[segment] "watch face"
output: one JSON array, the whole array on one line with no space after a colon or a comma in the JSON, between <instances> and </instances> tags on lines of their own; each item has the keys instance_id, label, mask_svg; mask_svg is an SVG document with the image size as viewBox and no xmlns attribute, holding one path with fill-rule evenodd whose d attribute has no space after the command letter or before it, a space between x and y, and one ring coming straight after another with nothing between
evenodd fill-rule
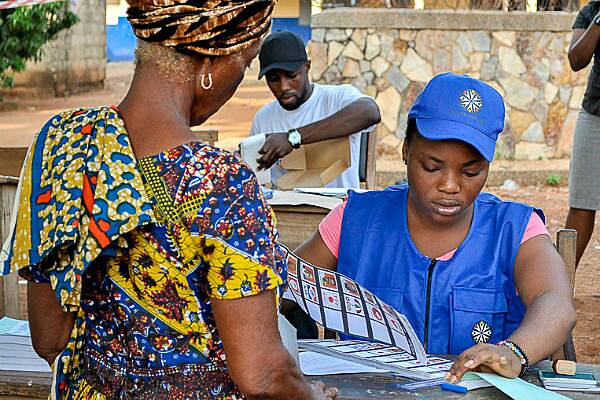
<instances>
[{"instance_id":1,"label":"watch face","mask_svg":"<svg viewBox=\"0 0 600 400\"><path fill-rule=\"evenodd\" d=\"M294 148L295 147L299 147L299 146L301 142L301 137L300 133L296 130L291 130L288 135L288 139Z\"/></svg>"}]
</instances>

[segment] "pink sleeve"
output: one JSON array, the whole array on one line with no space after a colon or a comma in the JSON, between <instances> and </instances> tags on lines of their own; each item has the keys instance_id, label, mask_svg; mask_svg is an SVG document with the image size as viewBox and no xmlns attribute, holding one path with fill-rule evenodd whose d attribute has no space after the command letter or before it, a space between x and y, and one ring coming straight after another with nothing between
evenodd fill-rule
<instances>
[{"instance_id":1,"label":"pink sleeve","mask_svg":"<svg viewBox=\"0 0 600 400\"><path fill-rule=\"evenodd\" d=\"M337 206L323 219L319 225L319 232L321 237L328 248L335 257L338 258L338 253L340 241L343 216L346 204L346 200L343 203Z\"/></svg>"},{"instance_id":2,"label":"pink sleeve","mask_svg":"<svg viewBox=\"0 0 600 400\"><path fill-rule=\"evenodd\" d=\"M546 227L544 223L540 217L537 212L533 211L529 220L526 230L522 239L521 244L534 237L540 235L545 235L550 236Z\"/></svg>"}]
</instances>

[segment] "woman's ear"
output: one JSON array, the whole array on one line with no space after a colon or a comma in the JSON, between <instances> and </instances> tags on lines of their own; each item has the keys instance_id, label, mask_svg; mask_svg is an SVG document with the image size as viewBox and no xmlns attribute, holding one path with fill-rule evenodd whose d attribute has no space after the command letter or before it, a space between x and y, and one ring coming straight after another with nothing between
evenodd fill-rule
<instances>
[{"instance_id":1,"label":"woman's ear","mask_svg":"<svg viewBox=\"0 0 600 400\"><path fill-rule=\"evenodd\" d=\"M405 165L407 165L408 157L408 150L410 145L409 142L405 136L402 147L402 158Z\"/></svg>"}]
</instances>

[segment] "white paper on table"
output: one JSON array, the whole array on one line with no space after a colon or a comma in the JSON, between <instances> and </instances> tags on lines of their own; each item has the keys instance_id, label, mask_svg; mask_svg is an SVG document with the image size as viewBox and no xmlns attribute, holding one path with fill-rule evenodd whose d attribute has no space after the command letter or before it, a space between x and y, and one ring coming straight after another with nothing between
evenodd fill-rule
<instances>
[{"instance_id":1,"label":"white paper on table","mask_svg":"<svg viewBox=\"0 0 600 400\"><path fill-rule=\"evenodd\" d=\"M318 187L316 188L294 188L294 191L302 193L312 194L326 196L341 198L345 198L349 189L350 190L360 193L367 192L367 190L363 189L334 188Z\"/></svg>"},{"instance_id":2,"label":"white paper on table","mask_svg":"<svg viewBox=\"0 0 600 400\"><path fill-rule=\"evenodd\" d=\"M273 198L268 200L269 205L273 206L276 205L282 205L286 206L290 205L306 205L318 207L328 210L332 210L337 206L342 203L342 200L334 197L323 196L312 194L289 191L273 190Z\"/></svg>"},{"instance_id":3,"label":"white paper on table","mask_svg":"<svg viewBox=\"0 0 600 400\"><path fill-rule=\"evenodd\" d=\"M30 331L28 321L24 320L19 320L7 317L0 318L0 335L28 336L30 336Z\"/></svg>"},{"instance_id":4,"label":"white paper on table","mask_svg":"<svg viewBox=\"0 0 600 400\"><path fill-rule=\"evenodd\" d=\"M297 335L297 331L293 325L284 317L280 314L278 314L278 327L282 342L284 346L295 360L298 365L299 363L298 348Z\"/></svg>"},{"instance_id":5,"label":"white paper on table","mask_svg":"<svg viewBox=\"0 0 600 400\"><path fill-rule=\"evenodd\" d=\"M0 335L0 370L5 371L30 372L52 372L47 363L37 355L33 349L30 338L24 336Z\"/></svg>"},{"instance_id":6,"label":"white paper on table","mask_svg":"<svg viewBox=\"0 0 600 400\"><path fill-rule=\"evenodd\" d=\"M266 140L266 134L260 134L251 136L240 143L240 153L242 160L246 162L252 169L255 173L259 184L264 184L271 183L272 178L270 169L264 170L259 170L257 159L261 155L257 152L262 148Z\"/></svg>"},{"instance_id":7,"label":"white paper on table","mask_svg":"<svg viewBox=\"0 0 600 400\"><path fill-rule=\"evenodd\" d=\"M357 373L384 373L389 371L384 369L380 369L330 356L310 351L303 351L299 355L301 371L306 375L327 375L334 374Z\"/></svg>"}]
</instances>

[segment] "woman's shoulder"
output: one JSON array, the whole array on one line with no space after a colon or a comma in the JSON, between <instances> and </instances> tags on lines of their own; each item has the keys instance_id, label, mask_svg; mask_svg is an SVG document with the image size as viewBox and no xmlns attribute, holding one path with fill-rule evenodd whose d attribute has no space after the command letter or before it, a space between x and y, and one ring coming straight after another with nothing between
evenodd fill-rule
<instances>
[{"instance_id":1,"label":"woman's shoulder","mask_svg":"<svg viewBox=\"0 0 600 400\"><path fill-rule=\"evenodd\" d=\"M543 221L545 220L545 216L542 210L532 205L526 203L510 200L504 200L491 193L485 192L481 192L477 197L476 201L480 207L485 207L488 209L493 209L497 211L499 215L505 215L511 212L520 212L526 215L530 215L530 211L537 213Z\"/></svg>"},{"instance_id":2,"label":"woman's shoulder","mask_svg":"<svg viewBox=\"0 0 600 400\"><path fill-rule=\"evenodd\" d=\"M505 200L501 198L494 194L487 192L480 192L476 200L477 202L485 204L501 205L505 205L507 206L511 205L522 206L530 208L535 208L528 204L516 201L510 200Z\"/></svg>"},{"instance_id":3,"label":"woman's shoulder","mask_svg":"<svg viewBox=\"0 0 600 400\"><path fill-rule=\"evenodd\" d=\"M237 153L217 147L201 142L194 142L190 147L190 158L189 162L193 164L193 170L216 177L226 175L230 178L235 176L241 174L247 177L254 176L252 169L245 163Z\"/></svg>"},{"instance_id":4,"label":"woman's shoulder","mask_svg":"<svg viewBox=\"0 0 600 400\"><path fill-rule=\"evenodd\" d=\"M247 190L244 186L256 184L256 177L251 168L235 153L201 142L194 142L182 146L174 152L169 169L180 169L179 192L186 196L199 196L204 198L212 193L220 193L228 190L230 194L241 193Z\"/></svg>"},{"instance_id":5,"label":"woman's shoulder","mask_svg":"<svg viewBox=\"0 0 600 400\"><path fill-rule=\"evenodd\" d=\"M44 125L42 129L52 126L63 126L67 124L78 125L85 125L95 121L100 118L110 121L110 119L120 119L118 109L114 106L102 106L98 107L94 107L78 108L61 111L50 118L48 120Z\"/></svg>"}]
</instances>

